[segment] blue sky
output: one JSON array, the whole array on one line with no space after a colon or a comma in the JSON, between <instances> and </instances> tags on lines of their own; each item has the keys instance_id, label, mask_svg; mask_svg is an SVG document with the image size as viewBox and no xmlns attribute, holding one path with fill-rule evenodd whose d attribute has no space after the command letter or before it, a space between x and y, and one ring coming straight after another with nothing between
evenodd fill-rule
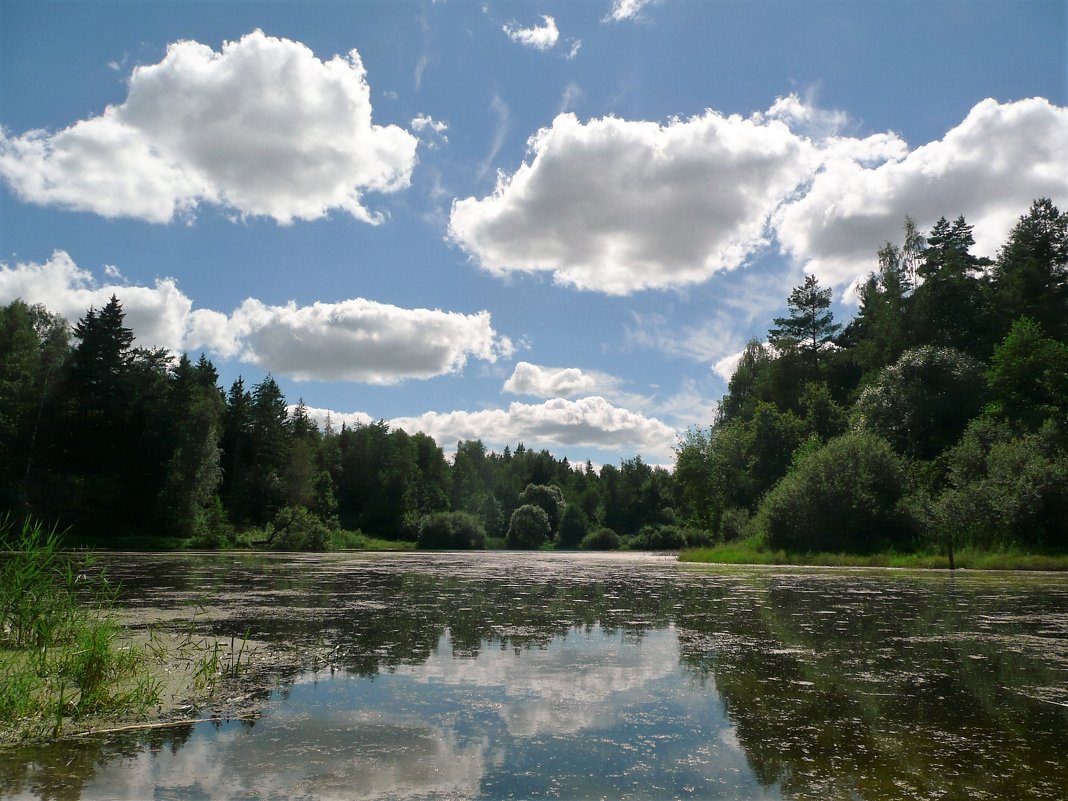
<instances>
[{"instance_id":1,"label":"blue sky","mask_svg":"<svg viewBox=\"0 0 1068 801\"><path fill-rule=\"evenodd\" d=\"M64 2L0 0L0 303L20 296L75 318L117 293L140 344L211 356L226 386L240 374L251 384L272 373L290 399L349 421L378 419L433 435L449 451L460 438L480 437L495 450L518 441L575 460L614 463L639 453L649 462L670 465L676 433L709 422L734 357L751 336L762 336L806 271L833 287L840 320L856 311L849 288L875 266L875 249L898 236L906 213L926 229L940 216L964 214L975 227L978 251L991 256L1015 220L1038 195L1068 207L1068 4L1058 2L832 2L584 0L580 2Z\"/></svg>"}]
</instances>

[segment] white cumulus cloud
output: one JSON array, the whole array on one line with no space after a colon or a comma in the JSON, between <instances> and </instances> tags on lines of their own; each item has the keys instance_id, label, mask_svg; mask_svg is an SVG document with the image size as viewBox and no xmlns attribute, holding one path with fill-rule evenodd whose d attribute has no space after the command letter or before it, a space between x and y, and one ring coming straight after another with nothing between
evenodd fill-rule
<instances>
[{"instance_id":1,"label":"white cumulus cloud","mask_svg":"<svg viewBox=\"0 0 1068 801\"><path fill-rule=\"evenodd\" d=\"M801 183L810 178L820 161L817 148L778 119L726 117L710 110L701 116L662 124L609 117L582 123L572 114L562 114L530 140L531 159L509 176L501 173L494 194L482 199L471 197L453 202L449 235L491 273L549 271L557 283L621 296L645 288L675 287L705 281L716 272L741 265L749 253L766 243L766 220Z\"/></svg>"},{"instance_id":2,"label":"white cumulus cloud","mask_svg":"<svg viewBox=\"0 0 1068 801\"><path fill-rule=\"evenodd\" d=\"M449 127L448 123L433 119L430 115L418 114L411 122L411 126L413 130L420 134L425 134L429 137L428 146L434 149L437 145L437 140L444 144L448 144L448 139L445 133Z\"/></svg>"},{"instance_id":3,"label":"white cumulus cloud","mask_svg":"<svg viewBox=\"0 0 1068 801\"><path fill-rule=\"evenodd\" d=\"M874 267L874 251L885 241L899 242L904 216L909 215L926 231L941 215L951 219L962 213L974 227L975 253L991 256L1033 199L1046 195L1062 206L1068 199L1068 110L1038 98L1003 104L989 98L975 105L963 121L940 139L876 164L862 162L849 150L830 151L824 167L803 197L780 208L774 223L782 248L826 284L847 285Z\"/></svg>"},{"instance_id":4,"label":"white cumulus cloud","mask_svg":"<svg viewBox=\"0 0 1068 801\"><path fill-rule=\"evenodd\" d=\"M775 239L797 266L815 274L826 284L844 287L867 274L883 241L898 239L904 215L910 215L926 230L942 215L952 218L961 213L975 226L976 252L990 256L1034 198L1047 195L1063 206L1068 197L1068 111L1040 98L1009 103L983 100L942 139L913 149L893 131L858 137L841 133L851 125L845 113L821 110L791 95L748 117L712 112L663 124L606 117L585 122L566 112L530 138L528 159L510 174L501 172L492 195L454 200L448 235L488 272L499 275L517 272L548 272L558 284L620 296L645 289L675 288L706 281L716 273L737 268Z\"/></svg>"},{"instance_id":5,"label":"white cumulus cloud","mask_svg":"<svg viewBox=\"0 0 1068 801\"><path fill-rule=\"evenodd\" d=\"M244 215L270 217L283 224L319 218L335 208L370 223L382 218L363 204L366 191L393 192L409 185L418 139L400 127L374 125L365 68L357 51L322 62L304 44L255 32L223 45L220 51L191 40L172 43L161 63L137 67L129 78L126 101L56 133L36 129L16 137L0 130L0 174L23 201L94 212L107 217L129 216L162 223L193 212L202 203L216 204Z\"/></svg>"},{"instance_id":6,"label":"white cumulus cloud","mask_svg":"<svg viewBox=\"0 0 1068 801\"><path fill-rule=\"evenodd\" d=\"M424 309L407 309L360 298L334 303L317 302L309 306L269 306L250 298L230 315L227 331L232 339L208 343L221 351L237 346L242 360L299 380L343 380L374 384L390 384L409 379L424 379L461 371L470 356L491 362L514 351L511 342L494 331L488 311L471 314Z\"/></svg>"},{"instance_id":7,"label":"white cumulus cloud","mask_svg":"<svg viewBox=\"0 0 1068 801\"><path fill-rule=\"evenodd\" d=\"M572 397L577 395L604 394L610 390L614 390L619 383L618 379L603 373L584 371L578 368L562 368L546 367L522 361L517 363L512 373L503 386L503 391L513 394L534 396L544 398Z\"/></svg>"},{"instance_id":8,"label":"white cumulus cloud","mask_svg":"<svg viewBox=\"0 0 1068 801\"><path fill-rule=\"evenodd\" d=\"M203 350L224 358L236 358L272 372L302 380L340 380L385 385L411 379L424 379L461 371L471 357L491 362L514 353L512 342L495 331L488 311L471 314L424 309L407 309L360 298L301 306L271 306L251 297L229 314L213 309L194 309L192 300L179 289L173 278L158 279L153 287L98 282L90 271L78 267L68 254L59 250L45 263L0 264L0 304L20 298L29 303L39 303L73 322L83 317L89 306L103 307L113 294L122 302L127 326L134 332L137 346L162 347L172 351Z\"/></svg>"},{"instance_id":9,"label":"white cumulus cloud","mask_svg":"<svg viewBox=\"0 0 1068 801\"><path fill-rule=\"evenodd\" d=\"M559 39L559 32L553 17L542 15L544 25L540 26L534 26L526 28L520 27L515 23L510 23L503 26L504 31L512 41L537 50L547 50L555 47Z\"/></svg>"}]
</instances>

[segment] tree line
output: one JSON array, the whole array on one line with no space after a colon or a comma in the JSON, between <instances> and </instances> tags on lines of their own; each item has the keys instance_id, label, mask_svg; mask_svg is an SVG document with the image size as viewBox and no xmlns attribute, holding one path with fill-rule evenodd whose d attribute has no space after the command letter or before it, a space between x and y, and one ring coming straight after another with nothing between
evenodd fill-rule
<instances>
[{"instance_id":1,"label":"tree line","mask_svg":"<svg viewBox=\"0 0 1068 801\"><path fill-rule=\"evenodd\" d=\"M864 553L885 550L949 549L962 546L996 549L1068 551L1068 217L1048 199L1038 199L1019 220L993 260L974 256L972 228L963 217L939 220L926 236L906 217L901 243L887 243L877 252L878 266L859 287L859 312L843 327L833 321L830 293L811 275L789 295L788 316L775 319L766 341L749 341L711 427L687 431L678 445L675 481L688 521L724 540L744 538L765 547L792 551Z\"/></svg>"},{"instance_id":2,"label":"tree line","mask_svg":"<svg viewBox=\"0 0 1068 801\"><path fill-rule=\"evenodd\" d=\"M672 476L666 469L647 465L638 457L596 469L589 463L578 466L520 443L497 454L479 440L461 441L451 462L430 436L392 428L384 422L318 426L302 402L292 407L271 375L249 388L240 377L225 391L210 360L137 347L118 298L113 297L102 309L91 309L73 326L43 307L16 300L0 310L0 513L39 518L101 544L179 542L211 547L240 543L282 548L323 548L360 540L337 535L350 531L392 540L420 540L429 547L482 547L486 542L530 548L553 542L571 548L602 528L619 534L600 535L609 545L675 519Z\"/></svg>"},{"instance_id":3,"label":"tree line","mask_svg":"<svg viewBox=\"0 0 1068 801\"><path fill-rule=\"evenodd\" d=\"M72 325L43 307L16 300L0 310L0 513L41 519L102 543L180 542L212 547L251 543L274 548L323 548L360 542L345 531L445 548L505 545L512 547L673 548L744 538L783 550L867 551L969 545L1068 551L1068 216L1041 198L1021 217L994 260L973 256L972 227L962 218L940 221L925 235L906 217L902 241L877 250L877 267L859 287L859 313L843 327L830 313L831 293L811 275L788 296L788 315L775 319L766 339L748 342L711 425L680 436L674 473L633 458L594 469L521 444L492 452L479 440L460 441L451 461L428 435L394 429L384 422L317 426L302 402L291 406L270 374L248 388L241 377L225 390L211 361L136 346L116 297Z\"/></svg>"}]
</instances>

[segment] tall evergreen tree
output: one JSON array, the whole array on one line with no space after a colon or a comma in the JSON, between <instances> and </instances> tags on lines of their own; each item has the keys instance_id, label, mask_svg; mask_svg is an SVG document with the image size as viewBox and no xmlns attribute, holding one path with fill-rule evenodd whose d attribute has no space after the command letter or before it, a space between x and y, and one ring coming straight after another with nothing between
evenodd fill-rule
<instances>
[{"instance_id":1,"label":"tall evergreen tree","mask_svg":"<svg viewBox=\"0 0 1068 801\"><path fill-rule=\"evenodd\" d=\"M986 268L990 266L991 260L974 256L970 251L973 244L972 228L961 215L951 224L943 217L938 220L930 233L919 273L923 281L914 293L912 304L916 323L913 344L954 347L977 358L986 359L999 337L994 324L995 315Z\"/></svg>"},{"instance_id":2,"label":"tall evergreen tree","mask_svg":"<svg viewBox=\"0 0 1068 801\"><path fill-rule=\"evenodd\" d=\"M999 251L993 270L993 279L997 302L1002 312L1003 326L1022 316L1027 316L1038 322L1047 334L1068 343L1068 212L1060 212L1048 197L1036 200L1010 233L1007 242Z\"/></svg>"},{"instance_id":3,"label":"tall evergreen tree","mask_svg":"<svg viewBox=\"0 0 1068 801\"><path fill-rule=\"evenodd\" d=\"M171 449L160 499L163 514L162 525L173 534L181 538L203 537L216 533L212 529L218 527L221 521L217 519L221 478L220 449L224 401L216 385L207 381L216 371L204 356L195 367L184 353L172 370L167 401L167 412Z\"/></svg>"},{"instance_id":4,"label":"tall evergreen tree","mask_svg":"<svg viewBox=\"0 0 1068 801\"><path fill-rule=\"evenodd\" d=\"M796 348L801 352L810 365L816 366L822 349L833 340L841 326L833 322L833 314L830 310L832 292L829 288L823 289L814 275L807 275L803 284L793 289L788 300L789 316L773 318L776 327L769 330L769 341L780 351Z\"/></svg>"}]
</instances>

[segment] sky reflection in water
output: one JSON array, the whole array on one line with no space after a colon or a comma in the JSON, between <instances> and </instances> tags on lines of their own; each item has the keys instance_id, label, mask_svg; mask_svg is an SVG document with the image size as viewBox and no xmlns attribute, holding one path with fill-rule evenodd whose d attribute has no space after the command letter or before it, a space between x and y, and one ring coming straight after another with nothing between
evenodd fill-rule
<instances>
[{"instance_id":1,"label":"sky reflection in water","mask_svg":"<svg viewBox=\"0 0 1068 801\"><path fill-rule=\"evenodd\" d=\"M176 752L165 750L103 767L86 788L86 797L199 799L338 798L390 799L440 797L660 798L679 797L780 798L756 783L714 691L678 670L678 642L673 630L657 631L637 643L595 628L592 632L574 631L543 648L516 653L510 648L487 649L474 658L454 658L446 635L423 671L411 666L372 678L306 674L251 729L237 724L201 728Z\"/></svg>"},{"instance_id":2,"label":"sky reflection in water","mask_svg":"<svg viewBox=\"0 0 1068 801\"><path fill-rule=\"evenodd\" d=\"M199 622L217 635L252 627L257 638L332 648L336 669L290 676L254 724L203 725L148 742L112 741L39 750L22 769L10 763L0 779L0 796L52 798L264 799L555 798L919 799L924 798L1060 798L1068 776L1062 753L1068 734L1068 579L1052 576L980 576L844 571L688 571L667 560L522 555L479 556L331 557L288 559L187 557L163 571L138 559L119 564L129 605L173 612L199 592L219 601ZM64 761L86 768L64 780Z\"/></svg>"}]
</instances>

